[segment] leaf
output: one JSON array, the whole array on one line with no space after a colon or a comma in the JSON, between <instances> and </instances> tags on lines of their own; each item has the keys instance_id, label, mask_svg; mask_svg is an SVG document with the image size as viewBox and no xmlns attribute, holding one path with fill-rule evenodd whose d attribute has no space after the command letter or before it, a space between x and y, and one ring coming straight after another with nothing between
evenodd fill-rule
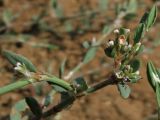
<instances>
[{"instance_id":1,"label":"leaf","mask_svg":"<svg viewBox=\"0 0 160 120\"><path fill-rule=\"evenodd\" d=\"M89 62L95 57L97 49L97 47L93 47L89 48L89 49L84 57L83 62L83 63L87 64Z\"/></svg>"},{"instance_id":2,"label":"leaf","mask_svg":"<svg viewBox=\"0 0 160 120\"><path fill-rule=\"evenodd\" d=\"M48 106L52 103L53 103L54 96L56 92L55 90L51 90L45 97L44 100L44 104L43 105L47 107Z\"/></svg>"},{"instance_id":3,"label":"leaf","mask_svg":"<svg viewBox=\"0 0 160 120\"><path fill-rule=\"evenodd\" d=\"M120 94L124 99L128 98L131 92L131 90L129 86L125 84L121 83L118 83L118 89L120 93Z\"/></svg>"},{"instance_id":4,"label":"leaf","mask_svg":"<svg viewBox=\"0 0 160 120\"><path fill-rule=\"evenodd\" d=\"M149 13L147 20L146 26L147 30L153 25L156 19L157 15L157 7L158 6L154 5Z\"/></svg>"},{"instance_id":5,"label":"leaf","mask_svg":"<svg viewBox=\"0 0 160 120\"><path fill-rule=\"evenodd\" d=\"M25 100L27 104L32 112L36 117L41 117L42 113L42 111L41 107L37 101L37 100L32 97L26 97Z\"/></svg>"},{"instance_id":6,"label":"leaf","mask_svg":"<svg viewBox=\"0 0 160 120\"><path fill-rule=\"evenodd\" d=\"M24 111L26 108L27 104L26 104L24 99L19 101L14 105L14 108L18 111Z\"/></svg>"},{"instance_id":7,"label":"leaf","mask_svg":"<svg viewBox=\"0 0 160 120\"><path fill-rule=\"evenodd\" d=\"M113 27L108 25L108 24L104 26L102 32L102 34L109 34L113 29Z\"/></svg>"},{"instance_id":8,"label":"leaf","mask_svg":"<svg viewBox=\"0 0 160 120\"><path fill-rule=\"evenodd\" d=\"M160 84L156 84L156 95L158 106L159 108L160 106Z\"/></svg>"},{"instance_id":9,"label":"leaf","mask_svg":"<svg viewBox=\"0 0 160 120\"><path fill-rule=\"evenodd\" d=\"M90 46L89 42L88 41L84 41L82 44L84 48L88 49Z\"/></svg>"},{"instance_id":10,"label":"leaf","mask_svg":"<svg viewBox=\"0 0 160 120\"><path fill-rule=\"evenodd\" d=\"M3 57L6 57L11 64L15 66L16 66L17 62L20 62L21 64L25 64L26 68L30 71L32 72L36 72L36 69L34 65L26 58L18 54L14 53L10 51L5 50L1 53L5 56Z\"/></svg>"},{"instance_id":11,"label":"leaf","mask_svg":"<svg viewBox=\"0 0 160 120\"><path fill-rule=\"evenodd\" d=\"M74 83L77 87L77 91L78 93L84 91L88 89L88 86L86 82L83 77L79 77L77 78L73 81L73 85Z\"/></svg>"},{"instance_id":12,"label":"leaf","mask_svg":"<svg viewBox=\"0 0 160 120\"><path fill-rule=\"evenodd\" d=\"M140 66L140 60L136 59L133 59L130 63L131 68L133 68L133 72L135 72L139 70Z\"/></svg>"},{"instance_id":13,"label":"leaf","mask_svg":"<svg viewBox=\"0 0 160 120\"><path fill-rule=\"evenodd\" d=\"M143 34L143 33L145 26L142 22L141 24L139 24L135 32L133 40L134 40L134 44L138 43L140 40Z\"/></svg>"},{"instance_id":14,"label":"leaf","mask_svg":"<svg viewBox=\"0 0 160 120\"><path fill-rule=\"evenodd\" d=\"M9 10L5 10L3 13L3 17L2 18L6 25L9 26L11 21L13 20L13 16L11 11Z\"/></svg>"},{"instance_id":15,"label":"leaf","mask_svg":"<svg viewBox=\"0 0 160 120\"><path fill-rule=\"evenodd\" d=\"M99 8L103 10L106 10L107 8L108 0L99 0Z\"/></svg>"},{"instance_id":16,"label":"leaf","mask_svg":"<svg viewBox=\"0 0 160 120\"><path fill-rule=\"evenodd\" d=\"M66 60L67 59L64 59L61 64L59 70L59 75L61 79L63 75L65 70Z\"/></svg>"},{"instance_id":17,"label":"leaf","mask_svg":"<svg viewBox=\"0 0 160 120\"><path fill-rule=\"evenodd\" d=\"M10 120L21 120L22 118L21 112L25 111L26 107L27 109L27 104L26 104L24 99L19 101L12 107L12 109L10 115Z\"/></svg>"},{"instance_id":18,"label":"leaf","mask_svg":"<svg viewBox=\"0 0 160 120\"><path fill-rule=\"evenodd\" d=\"M62 93L60 92L66 92L67 90L60 86L56 85L51 85L55 91Z\"/></svg>"},{"instance_id":19,"label":"leaf","mask_svg":"<svg viewBox=\"0 0 160 120\"><path fill-rule=\"evenodd\" d=\"M136 13L137 9L137 0L130 0L127 8L127 12L130 13Z\"/></svg>"},{"instance_id":20,"label":"leaf","mask_svg":"<svg viewBox=\"0 0 160 120\"><path fill-rule=\"evenodd\" d=\"M148 80L154 91L156 91L156 87L155 89L156 85L155 77L158 76L155 68L152 62L151 61L147 63L147 74ZM156 79L157 79L157 78L156 77Z\"/></svg>"}]
</instances>

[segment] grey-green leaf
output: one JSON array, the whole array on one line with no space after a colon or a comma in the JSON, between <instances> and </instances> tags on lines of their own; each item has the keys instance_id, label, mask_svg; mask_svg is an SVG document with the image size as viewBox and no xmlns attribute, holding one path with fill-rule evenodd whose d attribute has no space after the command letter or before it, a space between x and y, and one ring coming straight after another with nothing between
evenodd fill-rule
<instances>
[{"instance_id":1,"label":"grey-green leaf","mask_svg":"<svg viewBox=\"0 0 160 120\"><path fill-rule=\"evenodd\" d=\"M137 0L130 0L127 8L127 12L130 13L136 13L137 9Z\"/></svg>"},{"instance_id":2,"label":"grey-green leaf","mask_svg":"<svg viewBox=\"0 0 160 120\"><path fill-rule=\"evenodd\" d=\"M21 120L22 118L21 112L25 111L26 107L27 109L27 104L26 104L24 99L19 101L13 106L13 107L11 111L10 118L10 120Z\"/></svg>"},{"instance_id":3,"label":"grey-green leaf","mask_svg":"<svg viewBox=\"0 0 160 120\"><path fill-rule=\"evenodd\" d=\"M156 91L156 87L155 89L156 86L156 83L155 78L157 75L158 77L158 75L154 66L152 62L151 61L147 63L147 74L148 80L154 91ZM156 75L156 76L155 76L155 75Z\"/></svg>"},{"instance_id":4,"label":"grey-green leaf","mask_svg":"<svg viewBox=\"0 0 160 120\"><path fill-rule=\"evenodd\" d=\"M37 101L37 100L32 97L26 97L25 100L30 109L35 116L40 117L41 117L42 113L42 109L38 102Z\"/></svg>"},{"instance_id":5,"label":"grey-green leaf","mask_svg":"<svg viewBox=\"0 0 160 120\"><path fill-rule=\"evenodd\" d=\"M160 106L160 84L156 84L156 95L158 106L159 108Z\"/></svg>"},{"instance_id":6,"label":"grey-green leaf","mask_svg":"<svg viewBox=\"0 0 160 120\"><path fill-rule=\"evenodd\" d=\"M63 75L65 70L66 60L67 59L64 59L61 64L59 70L59 76L61 79Z\"/></svg>"},{"instance_id":7,"label":"grey-green leaf","mask_svg":"<svg viewBox=\"0 0 160 120\"><path fill-rule=\"evenodd\" d=\"M124 99L128 98L131 92L131 89L130 88L127 84L119 83L118 83L117 87L118 85L118 89L120 93L120 94Z\"/></svg>"},{"instance_id":8,"label":"grey-green leaf","mask_svg":"<svg viewBox=\"0 0 160 120\"><path fill-rule=\"evenodd\" d=\"M146 26L147 30L153 25L156 19L157 15L157 7L158 6L154 5L149 13Z\"/></svg>"},{"instance_id":9,"label":"grey-green leaf","mask_svg":"<svg viewBox=\"0 0 160 120\"><path fill-rule=\"evenodd\" d=\"M89 49L84 57L83 62L83 63L87 64L89 62L95 57L97 49L97 47L93 47L89 48Z\"/></svg>"},{"instance_id":10,"label":"grey-green leaf","mask_svg":"<svg viewBox=\"0 0 160 120\"><path fill-rule=\"evenodd\" d=\"M134 40L134 44L139 42L143 34L145 26L143 23L140 23L136 29L133 40Z\"/></svg>"},{"instance_id":11,"label":"grey-green leaf","mask_svg":"<svg viewBox=\"0 0 160 120\"><path fill-rule=\"evenodd\" d=\"M20 64L25 64L26 68L30 71L32 72L36 72L36 67L26 58L25 57L18 54L14 53L10 51L5 50L1 53L5 56L3 57L6 57L9 62L13 65L15 66L17 63L18 62L22 63Z\"/></svg>"}]
</instances>

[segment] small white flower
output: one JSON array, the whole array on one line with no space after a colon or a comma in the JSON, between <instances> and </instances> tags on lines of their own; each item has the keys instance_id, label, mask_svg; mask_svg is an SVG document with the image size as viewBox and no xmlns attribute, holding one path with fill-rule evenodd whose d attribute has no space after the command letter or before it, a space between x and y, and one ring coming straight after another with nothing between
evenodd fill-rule
<instances>
[{"instance_id":1,"label":"small white flower","mask_svg":"<svg viewBox=\"0 0 160 120\"><path fill-rule=\"evenodd\" d=\"M110 47L111 46L114 46L114 41L112 40L111 40L106 44Z\"/></svg>"},{"instance_id":2,"label":"small white flower","mask_svg":"<svg viewBox=\"0 0 160 120\"><path fill-rule=\"evenodd\" d=\"M140 74L139 70L134 73L137 75L139 75Z\"/></svg>"},{"instance_id":3,"label":"small white flower","mask_svg":"<svg viewBox=\"0 0 160 120\"><path fill-rule=\"evenodd\" d=\"M116 28L114 31L115 34L118 34L119 32L118 28L117 30Z\"/></svg>"},{"instance_id":4,"label":"small white flower","mask_svg":"<svg viewBox=\"0 0 160 120\"><path fill-rule=\"evenodd\" d=\"M117 72L115 73L116 77L120 79L123 78L122 73L120 70L119 72Z\"/></svg>"},{"instance_id":5,"label":"small white flower","mask_svg":"<svg viewBox=\"0 0 160 120\"><path fill-rule=\"evenodd\" d=\"M32 75L30 71L28 71L28 70L25 65L26 64L20 64L22 63L18 62L16 63L16 67L14 67L14 71L15 70L21 73L25 76L27 77L31 77Z\"/></svg>"},{"instance_id":6,"label":"small white flower","mask_svg":"<svg viewBox=\"0 0 160 120\"><path fill-rule=\"evenodd\" d=\"M22 69L22 64L19 62L17 62L16 65L17 66L13 68L17 71L23 70Z\"/></svg>"}]
</instances>

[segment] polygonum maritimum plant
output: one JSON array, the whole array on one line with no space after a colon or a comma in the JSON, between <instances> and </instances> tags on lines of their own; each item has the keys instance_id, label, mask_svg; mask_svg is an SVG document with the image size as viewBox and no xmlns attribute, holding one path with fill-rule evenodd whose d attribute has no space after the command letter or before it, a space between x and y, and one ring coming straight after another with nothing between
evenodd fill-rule
<instances>
[{"instance_id":1,"label":"polygonum maritimum plant","mask_svg":"<svg viewBox=\"0 0 160 120\"><path fill-rule=\"evenodd\" d=\"M128 83L135 83L142 78L139 72L140 65L140 61L137 56L143 51L143 45L141 39L146 31L148 31L155 21L157 14L157 9L154 5L149 13L145 13L135 31L132 37L130 29L122 28L118 28L114 30L115 39L111 40L108 40L104 51L107 56L113 59L114 63L113 71L106 80L97 83L93 85L88 85L82 76L72 80L71 77L67 77L68 81L63 79L61 75L64 71L64 62L61 66L60 71L60 77L53 75L41 72L39 72L33 64L26 58L18 54L5 50L4 49L3 54L14 67L14 70L20 74L19 80L15 82L0 88L0 95L4 94L11 91L21 88L29 84L40 82L47 82L52 88L56 92L60 93L61 97L60 103L56 105L51 108L47 109L47 106L52 103L52 99L49 98L55 93L51 90L50 96L45 97L43 104L39 104L39 102L34 98L29 96L25 98L25 100L21 101L16 105L12 111L11 118L13 120L17 119L21 119L22 117L20 113L21 111L25 111L27 104L33 114L32 116L27 116L29 119L38 120L55 114L61 111L73 103L76 99L94 92L105 87L109 85L115 85L117 86L121 96L124 98L128 98L130 94L131 90ZM95 41L93 46L89 49L85 56L83 60L78 66L75 71L85 64L90 62L90 61L94 56L100 41Z\"/></svg>"}]
</instances>

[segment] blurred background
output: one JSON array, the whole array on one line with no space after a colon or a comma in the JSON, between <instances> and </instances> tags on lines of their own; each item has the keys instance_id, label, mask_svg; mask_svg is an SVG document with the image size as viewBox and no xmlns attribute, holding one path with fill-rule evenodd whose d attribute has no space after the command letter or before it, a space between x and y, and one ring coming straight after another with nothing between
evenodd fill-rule
<instances>
[{"instance_id":1,"label":"blurred background","mask_svg":"<svg viewBox=\"0 0 160 120\"><path fill-rule=\"evenodd\" d=\"M143 14L151 8L156 3L159 9L160 5L160 2L155 0L0 0L0 51L6 49L21 54L31 60L37 67L39 71L50 73L58 76L61 63L66 60L64 76L82 61L84 55L91 45L93 43L101 37L105 33L109 35L102 41L101 46L99 46L95 56L92 61L85 65L78 71L74 74L73 79L78 76L84 76L88 84L91 84L106 79L113 66L113 61L105 56L103 45L110 39L114 39L113 29L121 26L131 30L131 35L138 24ZM145 46L144 52L141 55L141 74L144 78L137 83L131 86L132 90L131 96L126 100L121 98L115 86L110 86L78 100L71 106L54 117L49 120L65 120L63 119L72 120L152 120L157 111L155 97L153 91L149 85L146 78L146 64L148 60L153 60L156 66L159 67L160 56L159 52L160 48L160 18L158 13L158 17L154 26L146 33L142 42ZM48 85L44 84L31 85L7 94L0 96L0 120L9 120L9 116L12 106L18 101L27 96L34 96L41 101L44 96L49 90ZM0 87L15 81L14 72L13 68L4 57L0 54ZM55 99L55 105L57 102L55 97Z\"/></svg>"}]
</instances>

